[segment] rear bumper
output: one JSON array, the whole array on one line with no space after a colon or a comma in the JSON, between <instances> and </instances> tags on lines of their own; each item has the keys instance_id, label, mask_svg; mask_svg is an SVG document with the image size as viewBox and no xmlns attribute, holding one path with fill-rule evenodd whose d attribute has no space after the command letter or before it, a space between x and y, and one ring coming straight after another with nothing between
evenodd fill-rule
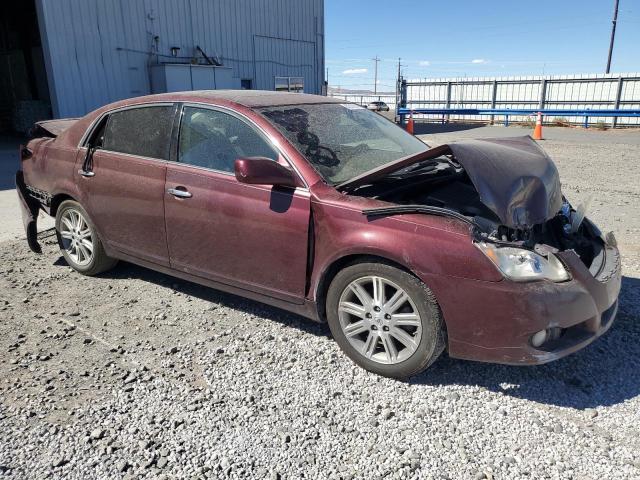
<instances>
[{"instance_id":1,"label":"rear bumper","mask_svg":"<svg viewBox=\"0 0 640 480\"><path fill-rule=\"evenodd\" d=\"M40 207L40 203L30 195L26 187L22 171L17 171L15 179L16 185L16 189L19 201L23 223L29 248L36 253L41 253L41 247L37 240L37 220Z\"/></svg>"},{"instance_id":2,"label":"rear bumper","mask_svg":"<svg viewBox=\"0 0 640 480\"><path fill-rule=\"evenodd\" d=\"M563 357L584 348L606 332L612 326L618 307L618 297L621 281L621 265L619 253L615 246L609 245L606 249L606 255L600 272L594 277L574 252L569 251L558 254L573 276L569 282L557 283L548 281L519 283L509 281L489 282L462 280L455 289L459 295L455 302L452 295L446 294L442 306L449 337L449 354L453 357L487 362L520 365L543 364ZM560 334L559 338L551 340L536 348L531 345L531 335L543 329L556 329Z\"/></svg>"}]
</instances>

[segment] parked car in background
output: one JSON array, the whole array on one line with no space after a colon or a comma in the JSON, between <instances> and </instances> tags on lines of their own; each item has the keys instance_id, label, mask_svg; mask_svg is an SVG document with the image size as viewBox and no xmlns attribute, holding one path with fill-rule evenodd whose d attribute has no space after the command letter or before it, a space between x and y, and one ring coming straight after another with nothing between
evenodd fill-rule
<instances>
[{"instance_id":1,"label":"parked car in background","mask_svg":"<svg viewBox=\"0 0 640 480\"><path fill-rule=\"evenodd\" d=\"M21 168L16 178L30 248L39 252L36 223L39 209L55 217L59 250L72 268L85 275L98 275L122 260L267 303L327 323L337 343L358 365L382 375L405 378L431 365L446 347L451 357L511 364L539 364L560 358L591 343L613 324L621 281L619 255L613 235L603 235L578 206L575 210L561 194L558 172L552 161L529 137L458 142L431 148L389 121L357 105L322 96L246 90L172 93L128 99L101 108L81 118L39 123L39 136L21 150Z\"/></svg>"},{"instance_id":2,"label":"parked car in background","mask_svg":"<svg viewBox=\"0 0 640 480\"><path fill-rule=\"evenodd\" d=\"M390 110L388 105L385 102L381 101L373 101L368 104L366 108L373 111L383 111L387 112Z\"/></svg>"}]
</instances>

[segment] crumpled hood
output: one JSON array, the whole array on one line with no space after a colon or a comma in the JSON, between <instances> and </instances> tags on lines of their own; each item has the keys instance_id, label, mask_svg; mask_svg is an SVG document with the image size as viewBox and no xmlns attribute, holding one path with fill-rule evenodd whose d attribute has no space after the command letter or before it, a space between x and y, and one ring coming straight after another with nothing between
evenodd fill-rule
<instances>
[{"instance_id":1,"label":"crumpled hood","mask_svg":"<svg viewBox=\"0 0 640 480\"><path fill-rule=\"evenodd\" d=\"M504 225L513 228L525 228L542 223L554 217L562 206L562 196L558 171L553 162L530 136L524 137L465 140L439 146L376 168L338 186L338 188L362 185L425 160L451 154L458 163L462 165L479 194L481 202L494 212Z\"/></svg>"},{"instance_id":2,"label":"crumpled hood","mask_svg":"<svg viewBox=\"0 0 640 480\"><path fill-rule=\"evenodd\" d=\"M542 149L529 136L501 139L486 139L455 142L448 145L455 158L464 168L479 193L481 201L496 214L504 225L514 228L528 227L542 223L554 217L562 206L562 195L558 171L554 163Z\"/></svg>"}]
</instances>

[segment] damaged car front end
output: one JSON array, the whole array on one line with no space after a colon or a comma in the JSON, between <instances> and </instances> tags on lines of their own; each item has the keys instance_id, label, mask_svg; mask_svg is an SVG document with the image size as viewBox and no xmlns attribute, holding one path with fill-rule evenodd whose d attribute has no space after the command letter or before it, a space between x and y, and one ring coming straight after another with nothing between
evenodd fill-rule
<instances>
[{"instance_id":1,"label":"damaged car front end","mask_svg":"<svg viewBox=\"0 0 640 480\"><path fill-rule=\"evenodd\" d=\"M337 186L341 191L389 202L388 206L366 209L361 212L369 218L419 213L452 217L468 223L471 241L503 276L503 282L459 281L468 285L453 293L447 288L438 290L450 334L449 349L457 357L513 364L539 364L554 360L582 348L604 333L611 325L616 313L621 279L621 263L613 232L605 235L585 216L585 207L573 208L562 194L557 169L545 152L529 137L492 139L464 141L439 146L370 171ZM486 305L492 305L489 318L474 318L474 312L486 312Z\"/></svg>"}]
</instances>

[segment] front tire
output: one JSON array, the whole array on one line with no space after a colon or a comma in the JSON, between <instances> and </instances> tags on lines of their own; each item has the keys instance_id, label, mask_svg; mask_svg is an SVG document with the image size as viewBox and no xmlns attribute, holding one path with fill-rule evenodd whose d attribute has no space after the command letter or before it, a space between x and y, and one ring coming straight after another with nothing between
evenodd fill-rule
<instances>
[{"instance_id":1,"label":"front tire","mask_svg":"<svg viewBox=\"0 0 640 480\"><path fill-rule=\"evenodd\" d=\"M424 370L438 358L445 346L442 314L433 294L419 279L407 272L385 263L360 262L346 267L334 277L327 294L327 319L334 338L343 351L358 365L374 373L395 378L407 378Z\"/></svg>"},{"instance_id":2,"label":"front tire","mask_svg":"<svg viewBox=\"0 0 640 480\"><path fill-rule=\"evenodd\" d=\"M79 273L90 276L96 275L112 268L117 264L117 260L110 258L106 254L95 229L83 207L77 202L73 200L66 200L57 208L55 226L58 243L62 254L69 265Z\"/></svg>"}]
</instances>

